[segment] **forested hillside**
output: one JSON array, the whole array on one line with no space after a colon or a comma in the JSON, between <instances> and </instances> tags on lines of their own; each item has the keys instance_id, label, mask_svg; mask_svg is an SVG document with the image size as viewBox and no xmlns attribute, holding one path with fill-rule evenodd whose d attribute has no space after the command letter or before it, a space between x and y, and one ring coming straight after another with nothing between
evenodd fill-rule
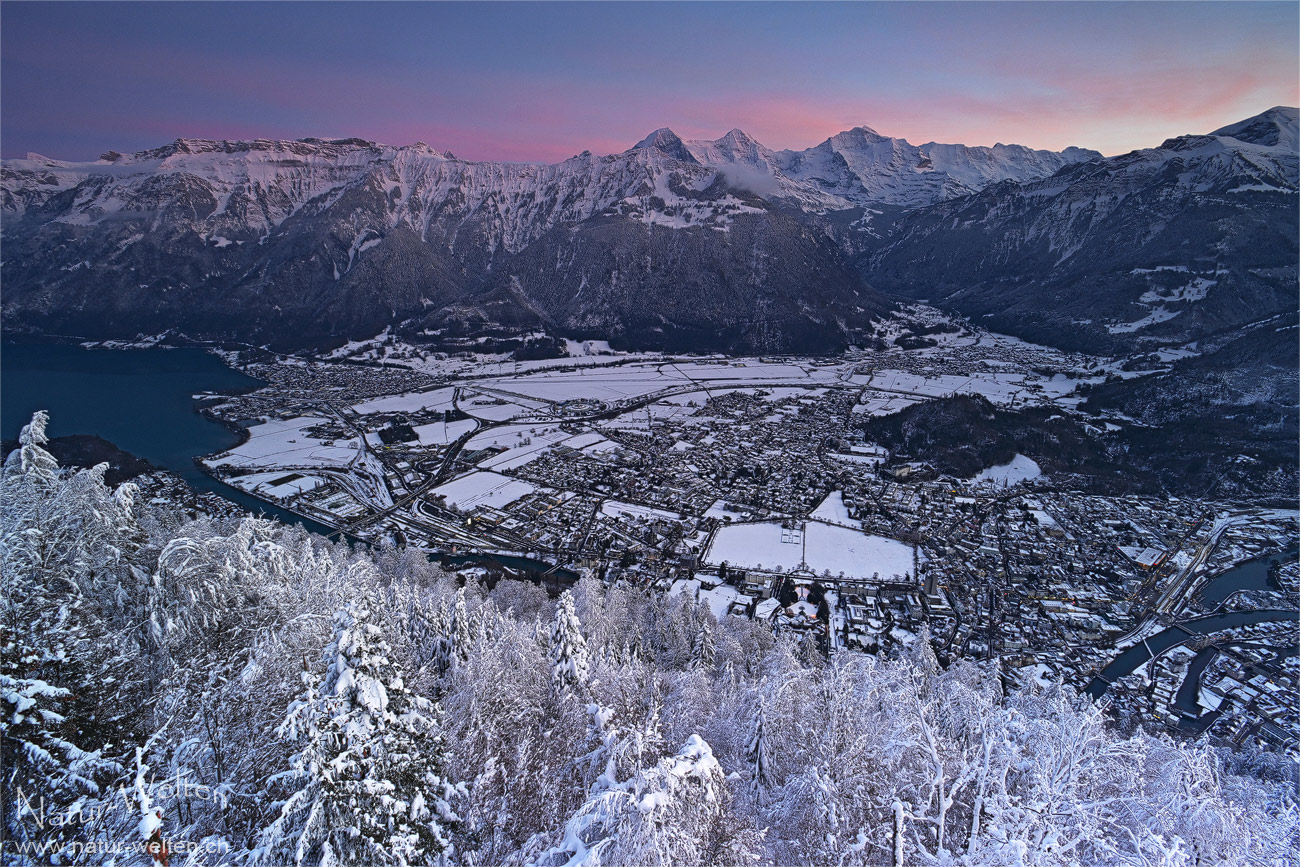
<instances>
[{"instance_id":1,"label":"forested hillside","mask_svg":"<svg viewBox=\"0 0 1300 867\"><path fill-rule=\"evenodd\" d=\"M0 558L5 588L1 671L5 863L148 864L144 844L167 845L171 864L701 865L706 864L1281 864L1293 857L1298 839L1294 765L1266 755L1230 754L1113 727L1104 709L1052 684L1007 692L996 668L960 661L942 670L923 638L898 659L843 652L828 660L760 622L714 615L688 598L654 598L637 588L585 578L556 600L531 583L460 584L414 550L356 551L265 520L185 520L164 502L140 502L130 482L110 490L102 469L63 471L46 449L45 415L36 414L0 478Z\"/></svg>"}]
</instances>

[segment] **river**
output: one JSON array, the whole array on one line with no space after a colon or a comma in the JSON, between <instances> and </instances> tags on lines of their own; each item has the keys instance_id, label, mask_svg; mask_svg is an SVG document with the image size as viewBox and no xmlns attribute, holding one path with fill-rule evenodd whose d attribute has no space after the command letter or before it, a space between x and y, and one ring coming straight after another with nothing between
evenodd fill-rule
<instances>
[{"instance_id":1,"label":"river","mask_svg":"<svg viewBox=\"0 0 1300 867\"><path fill-rule=\"evenodd\" d=\"M1087 692L1095 698L1100 698L1114 681L1132 672L1153 657L1176 645L1188 642L1194 635L1205 634L1228 628L1270 621L1300 620L1300 612L1283 610L1263 610L1259 611L1237 611L1207 615L1186 620L1159 632L1123 651L1088 685ZM1257 558L1236 565L1208 581L1199 595L1208 602L1220 603L1233 593L1242 590L1259 590L1277 586L1268 575L1269 563L1275 559L1294 559L1298 551L1293 548L1281 553ZM1197 677L1208 662L1208 658L1200 657Z\"/></svg>"},{"instance_id":2,"label":"river","mask_svg":"<svg viewBox=\"0 0 1300 867\"><path fill-rule=\"evenodd\" d=\"M1210 580L1197 594L1207 608L1212 609L1217 608L1232 594L1241 591L1280 589L1279 585L1269 574L1272 561L1286 562L1295 560L1300 551L1294 546L1278 554L1255 558L1237 565Z\"/></svg>"}]
</instances>

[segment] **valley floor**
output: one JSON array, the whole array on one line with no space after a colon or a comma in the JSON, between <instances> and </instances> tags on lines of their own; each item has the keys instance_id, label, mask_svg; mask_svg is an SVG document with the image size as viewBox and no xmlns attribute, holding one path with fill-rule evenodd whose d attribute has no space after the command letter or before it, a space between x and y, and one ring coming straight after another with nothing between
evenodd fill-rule
<instances>
[{"instance_id":1,"label":"valley floor","mask_svg":"<svg viewBox=\"0 0 1300 867\"><path fill-rule=\"evenodd\" d=\"M1047 419L1065 419L1096 440L1132 424L1131 419L1078 412L1088 386L1150 374L1162 368L1063 352L980 330L919 306L887 336L896 344L920 330L933 346L849 352L838 358L738 358L616 354L599 344L570 342L571 358L534 361L428 355L383 335L319 359L285 357L243 365L268 387L220 402L206 411L249 432L244 444L202 462L221 481L361 540L393 540L441 554L528 557L538 570L585 571L707 601L716 613L757 617L815 637L822 647L879 650L910 643L925 629L951 657L995 657L1025 678L1060 675L1080 688L1113 689L1141 719L1294 750L1300 736L1300 708L1281 696L1298 682L1295 656L1267 654L1238 669L1198 666L1191 676L1180 647L1216 647L1222 660L1250 645L1280 649L1296 642L1296 571L1289 565L1266 585L1207 604L1202 590L1233 565L1295 547L1298 514L1194 498L1086 495L1039 466L1045 456L1020 454L963 479L940 473L920 455L900 455L866 438L866 423L920 404L969 396L1005 411L1034 410ZM1187 640L1121 676L1096 680L1123 646L1122 637L1146 625L1188 624L1197 615L1233 609L1280 609L1279 618L1204 635L1185 625ZM1268 689L1247 682L1262 671Z\"/></svg>"}]
</instances>

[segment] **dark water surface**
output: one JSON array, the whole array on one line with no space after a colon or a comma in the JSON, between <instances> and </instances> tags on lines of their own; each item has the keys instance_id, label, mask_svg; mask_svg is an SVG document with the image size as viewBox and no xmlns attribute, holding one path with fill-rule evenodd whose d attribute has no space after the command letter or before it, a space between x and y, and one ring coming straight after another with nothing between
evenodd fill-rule
<instances>
[{"instance_id":1,"label":"dark water surface","mask_svg":"<svg viewBox=\"0 0 1300 867\"><path fill-rule=\"evenodd\" d=\"M214 484L193 464L193 457L225 450L241 442L237 433L196 413L193 395L204 391L251 390L262 383L226 366L218 358L199 349L89 350L73 345L31 344L6 344L0 347L0 437L14 441L35 410L44 409L50 413L49 435L96 434L135 455L174 472L199 489L212 490Z\"/></svg>"},{"instance_id":2,"label":"dark water surface","mask_svg":"<svg viewBox=\"0 0 1300 867\"><path fill-rule=\"evenodd\" d=\"M295 514L209 477L194 462L194 458L226 450L242 442L241 434L198 413L194 395L204 392L242 392L257 388L264 383L225 365L218 357L198 348L107 350L60 344L5 344L0 347L0 436L14 441L35 410L44 409L51 415L47 435L95 434L124 450L181 476L193 489L218 494L251 513L298 525L323 536L337 532L322 523Z\"/></svg>"},{"instance_id":3,"label":"dark water surface","mask_svg":"<svg viewBox=\"0 0 1300 867\"><path fill-rule=\"evenodd\" d=\"M1186 620L1159 632L1123 651L1094 678L1086 691L1095 698L1100 698L1114 681L1131 673L1151 658L1176 645L1185 643L1196 636L1228 628L1270 621L1300 621L1300 612L1284 610L1244 610L1207 615ZM1208 595L1220 600L1238 590L1259 589L1275 585L1267 574L1270 561L1274 559L1290 560L1296 556L1296 551L1291 549L1281 554L1262 557L1241 563L1216 576L1207 586ZM1208 662L1208 658L1201 661L1197 674Z\"/></svg>"},{"instance_id":4,"label":"dark water surface","mask_svg":"<svg viewBox=\"0 0 1300 867\"><path fill-rule=\"evenodd\" d=\"M126 451L181 476L192 488L220 495L251 512L295 524L322 535L337 535L337 531L319 522L295 514L209 477L195 465L193 458L226 450L241 442L240 434L197 413L193 395L203 392L248 391L263 383L225 365L220 359L200 349L88 350L76 345L46 344L5 344L0 347L0 438L14 440L36 409L50 412L49 435L96 434ZM570 584L578 575L566 569L554 569L543 561L523 557L433 555L451 567L474 563L502 566L522 574L549 572L559 581Z\"/></svg>"},{"instance_id":5,"label":"dark water surface","mask_svg":"<svg viewBox=\"0 0 1300 867\"><path fill-rule=\"evenodd\" d=\"M1270 575L1270 567L1274 560L1283 563L1294 561L1300 554L1300 550L1294 546L1281 553L1257 558L1241 563L1210 580L1198 594L1208 607L1213 608L1218 606L1234 593L1242 591L1279 590L1280 586Z\"/></svg>"}]
</instances>

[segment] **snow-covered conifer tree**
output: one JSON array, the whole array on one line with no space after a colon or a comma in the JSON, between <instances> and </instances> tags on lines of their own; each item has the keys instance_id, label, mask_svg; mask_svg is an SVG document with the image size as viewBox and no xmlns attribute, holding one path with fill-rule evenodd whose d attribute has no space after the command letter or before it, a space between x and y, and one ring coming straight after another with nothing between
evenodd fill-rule
<instances>
[{"instance_id":1,"label":"snow-covered conifer tree","mask_svg":"<svg viewBox=\"0 0 1300 867\"><path fill-rule=\"evenodd\" d=\"M468 658L472 642L472 637L467 607L465 590L462 586L457 592L452 610L449 629L451 649L455 658L462 662Z\"/></svg>"},{"instance_id":2,"label":"snow-covered conifer tree","mask_svg":"<svg viewBox=\"0 0 1300 867\"><path fill-rule=\"evenodd\" d=\"M760 695L757 705L750 736L746 744L745 754L751 768L750 785L755 801L761 804L772 782L769 765L768 748L764 730L766 709L764 701Z\"/></svg>"},{"instance_id":3,"label":"snow-covered conifer tree","mask_svg":"<svg viewBox=\"0 0 1300 867\"><path fill-rule=\"evenodd\" d=\"M707 672L711 672L715 664L716 646L716 639L713 628L713 617L707 610L702 612L699 621L699 627L693 643L691 665Z\"/></svg>"},{"instance_id":4,"label":"snow-covered conifer tree","mask_svg":"<svg viewBox=\"0 0 1300 867\"><path fill-rule=\"evenodd\" d=\"M373 622L377 601L368 593L336 615L334 639L325 651L326 672L319 695L310 681L305 696L292 706L283 731L302 745L286 777L302 785L287 797L276 820L263 832L256 859L264 864L424 864L450 857L448 826L458 820L449 803L455 791L442 775L442 741L436 731L430 703L409 693L381 628Z\"/></svg>"},{"instance_id":5,"label":"snow-covered conifer tree","mask_svg":"<svg viewBox=\"0 0 1300 867\"><path fill-rule=\"evenodd\" d=\"M691 735L675 756L662 760L621 785L594 792L591 798L566 822L557 843L539 854L534 863L541 865L637 865L661 867L752 863L757 835L731 834L727 824L727 789L722 770L708 744L697 735Z\"/></svg>"},{"instance_id":6,"label":"snow-covered conifer tree","mask_svg":"<svg viewBox=\"0 0 1300 867\"><path fill-rule=\"evenodd\" d=\"M553 687L560 692L579 691L586 687L589 665L587 645L575 609L573 597L570 591L565 591L557 605L550 643L550 653L553 666Z\"/></svg>"},{"instance_id":7,"label":"snow-covered conifer tree","mask_svg":"<svg viewBox=\"0 0 1300 867\"><path fill-rule=\"evenodd\" d=\"M32 487L38 490L51 490L57 484L59 472L58 461L43 447L48 443L47 428L50 418L46 411L40 410L34 413L32 419L19 434L21 470L24 477Z\"/></svg>"},{"instance_id":8,"label":"snow-covered conifer tree","mask_svg":"<svg viewBox=\"0 0 1300 867\"><path fill-rule=\"evenodd\" d=\"M21 816L28 804L37 805L46 814L62 815L99 791L121 767L100 748L109 738L102 721L118 708L105 693L106 669L114 666L117 648L107 642L97 576L123 565L112 521L102 519L116 509L103 480L104 465L67 477L45 448L47 413L37 412L20 436L21 449L7 460L0 483L0 623L3 627L0 651L0 769L7 837L15 841L50 843L56 853L64 841L63 828L39 827Z\"/></svg>"}]
</instances>

